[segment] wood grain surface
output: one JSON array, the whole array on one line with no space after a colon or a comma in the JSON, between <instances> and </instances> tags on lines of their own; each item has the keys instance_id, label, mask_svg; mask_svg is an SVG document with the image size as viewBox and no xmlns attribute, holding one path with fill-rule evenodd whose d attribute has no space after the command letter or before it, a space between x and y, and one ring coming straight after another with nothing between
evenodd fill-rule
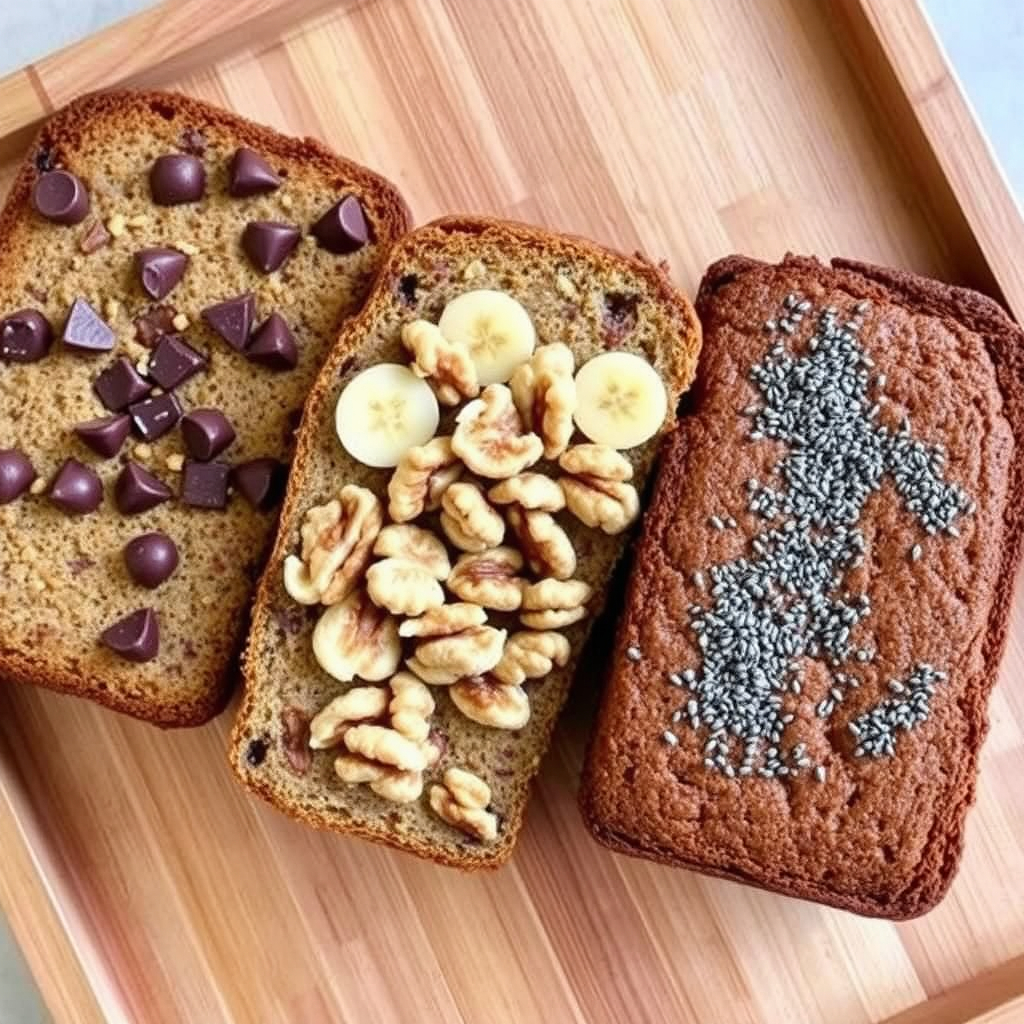
<instances>
[{"instance_id":1,"label":"wood grain surface","mask_svg":"<svg viewBox=\"0 0 1024 1024\"><path fill-rule=\"evenodd\" d=\"M897 927L612 855L588 839L574 805L581 754L597 698L599 672L584 671L540 776L521 844L510 866L494 875L465 876L355 841L309 831L247 797L230 779L224 756L231 711L201 730L168 735L67 698L15 687L0 688L0 897L57 1020L218 1024L297 1022L708 1022L728 1024L1020 1020L1024 982L1024 603L1018 597L961 873L945 903L924 919ZM403 189L419 222L450 211L482 212L531 220L667 259L679 284L692 293L705 265L731 251L777 260L786 250L852 256L987 286L1024 312L1022 222L913 0L567 0L376 0L328 5L307 0L185 1L160 7L0 83L0 187L7 184L30 124L79 91L123 81L176 87L290 132L311 134L389 175Z\"/></svg>"}]
</instances>

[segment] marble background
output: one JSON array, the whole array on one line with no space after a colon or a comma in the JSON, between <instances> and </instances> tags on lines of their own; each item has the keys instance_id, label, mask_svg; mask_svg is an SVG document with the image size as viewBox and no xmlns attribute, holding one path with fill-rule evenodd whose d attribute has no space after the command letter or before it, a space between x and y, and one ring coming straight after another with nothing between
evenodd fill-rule
<instances>
[{"instance_id":1,"label":"marble background","mask_svg":"<svg viewBox=\"0 0 1024 1024\"><path fill-rule=\"evenodd\" d=\"M1024 4L1019 0L921 0L928 12L1019 200L1024 201L1024 79ZM0 76L24 65L150 4L151 0L34 0L0 0L0 36L5 44L0 53ZM4 1024L45 1024L49 1021L19 951L0 914L0 1021Z\"/></svg>"}]
</instances>

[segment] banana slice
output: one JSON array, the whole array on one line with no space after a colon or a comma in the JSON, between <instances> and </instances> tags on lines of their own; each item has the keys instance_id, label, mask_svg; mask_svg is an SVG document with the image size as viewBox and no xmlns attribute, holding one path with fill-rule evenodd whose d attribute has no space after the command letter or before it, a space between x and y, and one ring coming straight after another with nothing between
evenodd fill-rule
<instances>
[{"instance_id":1,"label":"banana slice","mask_svg":"<svg viewBox=\"0 0 1024 1024\"><path fill-rule=\"evenodd\" d=\"M507 293L494 290L480 289L464 293L447 304L438 323L439 330L449 342L461 342L466 346L477 371L480 386L508 381L515 369L531 357L536 343L535 328L526 309Z\"/></svg>"},{"instance_id":2,"label":"banana slice","mask_svg":"<svg viewBox=\"0 0 1024 1024\"><path fill-rule=\"evenodd\" d=\"M337 404L335 418L336 430L342 445L351 456L367 466L378 468L394 467L409 448L425 444L434 437L439 423L439 409L436 397L427 382L416 376L408 367L399 364L385 363L368 368L353 378L343 390Z\"/></svg>"},{"instance_id":3,"label":"banana slice","mask_svg":"<svg viewBox=\"0 0 1024 1024\"><path fill-rule=\"evenodd\" d=\"M583 365L576 375L577 405L574 418L579 429L591 441L618 449L628 449L641 444L656 434L664 422L668 407L667 394L662 380L651 364L641 357L630 353L612 352L596 356Z\"/></svg>"}]
</instances>

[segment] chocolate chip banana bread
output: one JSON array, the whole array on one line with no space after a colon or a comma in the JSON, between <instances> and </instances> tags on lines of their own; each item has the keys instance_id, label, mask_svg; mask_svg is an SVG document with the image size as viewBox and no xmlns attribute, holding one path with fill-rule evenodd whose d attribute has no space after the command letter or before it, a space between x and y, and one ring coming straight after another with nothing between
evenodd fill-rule
<instances>
[{"instance_id":1,"label":"chocolate chip banana bread","mask_svg":"<svg viewBox=\"0 0 1024 1024\"><path fill-rule=\"evenodd\" d=\"M582 241L511 223L469 218L443 220L414 232L396 245L362 314L348 326L315 385L303 425L277 543L261 582L244 660L245 694L229 757L241 783L286 812L314 825L379 841L449 865L494 867L507 860L521 826L528 793L613 567L625 547L661 434L674 424L677 398L692 378L701 337L695 313L658 268Z\"/></svg>"},{"instance_id":2,"label":"chocolate chip banana bread","mask_svg":"<svg viewBox=\"0 0 1024 1024\"><path fill-rule=\"evenodd\" d=\"M710 267L697 299L706 339L692 408L668 446L640 544L602 708L587 760L581 796L583 815L599 841L615 849L874 916L904 919L925 912L941 899L956 872L986 724L986 705L1003 650L1024 520L1024 336L996 303L973 292L907 274L842 260L827 265L792 256L776 267L734 256Z\"/></svg>"},{"instance_id":3,"label":"chocolate chip banana bread","mask_svg":"<svg viewBox=\"0 0 1024 1024\"><path fill-rule=\"evenodd\" d=\"M292 139L181 95L127 92L84 97L42 126L0 216L0 654L0 677L78 694L163 726L199 724L221 704L248 601L274 522L292 439L306 394L342 320L360 307L389 244L407 229L408 211L393 185L309 139Z\"/></svg>"}]
</instances>

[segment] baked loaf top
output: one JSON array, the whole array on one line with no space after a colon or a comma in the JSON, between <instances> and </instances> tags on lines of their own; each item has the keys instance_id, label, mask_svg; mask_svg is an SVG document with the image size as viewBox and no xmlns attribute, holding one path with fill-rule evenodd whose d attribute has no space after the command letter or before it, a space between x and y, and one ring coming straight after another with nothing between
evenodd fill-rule
<instances>
[{"instance_id":1,"label":"baked loaf top","mask_svg":"<svg viewBox=\"0 0 1024 1024\"><path fill-rule=\"evenodd\" d=\"M597 838L616 849L867 914L901 919L925 912L943 896L956 870L986 722L986 704L1004 644L1024 514L1024 338L997 304L976 293L906 274L839 260L830 267L792 256L776 267L734 256L709 268L697 301L706 339L692 406L667 449L641 541L603 704L586 765L580 806Z\"/></svg>"},{"instance_id":2,"label":"baked loaf top","mask_svg":"<svg viewBox=\"0 0 1024 1024\"><path fill-rule=\"evenodd\" d=\"M125 92L88 96L58 113L40 129L0 218L0 460L8 467L0 511L0 676L93 698L110 707L166 726L199 724L222 702L245 608L275 519L276 464L286 462L305 395L342 319L360 307L387 245L407 228L408 212L398 192L381 177L333 154L315 140L290 138L181 95ZM369 237L314 235L310 227L346 195ZM237 437L220 453L230 434L218 416L192 424L191 447L176 417L201 409L222 411ZM249 293L252 305L238 304L216 331L202 316L205 308ZM177 549L178 565L170 578L150 591L135 579L156 583L174 561L167 540ZM126 555L127 542L151 533L164 534ZM228 469L258 459L248 477L228 476ZM100 638L114 624L143 609L117 633ZM109 421L78 434L74 428L99 418ZM132 413L129 402L161 401Z\"/></svg>"},{"instance_id":3,"label":"baked loaf top","mask_svg":"<svg viewBox=\"0 0 1024 1024\"><path fill-rule=\"evenodd\" d=\"M314 825L387 843L439 862L464 868L497 867L511 854L535 774L610 574L625 545L661 431L673 425L676 398L692 378L701 334L692 308L659 268L579 239L483 218L451 218L417 229L394 247L363 313L345 331L311 393L283 513L281 531L261 582L244 659L245 698L234 733L230 762L242 783L284 811ZM340 432L351 446L370 425L334 409L360 372L383 363L410 364L408 345L451 331L452 301L517 301L536 329L535 381L543 379L542 361L568 362L563 372L524 403L515 373L509 383L531 434L514 407L504 410L500 431L509 429L492 451L500 461L539 442L534 431L563 456L528 457L543 479L503 480L516 471L479 465L459 442L460 408L468 415L474 391L458 373L458 350L447 352L434 369L426 349L416 347L419 372L428 377L443 405L436 438L418 452L440 448L441 462L415 476L428 511L402 509L407 489L393 487L400 470L372 469L351 457L338 441ZM575 484L564 484L572 458L593 455L571 417L552 423L553 394L573 385L573 373L613 352L654 367L658 393L667 391L649 441L604 454L616 470L616 480L580 471ZM306 608L285 588L286 559L297 567L308 550L305 538L325 533L325 548L344 537L360 537L333 577L327 610L312 603ZM393 627L380 607L404 606L393 621L415 627L458 608L467 634L485 642L471 656L483 677L464 678L466 661L426 657L424 637L386 635ZM416 570L393 593L383 592L385 555L396 551L394 526L379 534L382 512L385 521L398 519L432 534L434 556L419 560L441 581L417 580ZM352 630L335 638L337 646L315 655L315 633L354 601L360 610ZM531 500L552 511L537 511L537 522L553 534L550 547L527 545L514 524ZM372 756L365 742L385 739L410 760ZM340 493L343 519L320 517L317 529L308 534L314 510L321 517ZM405 601L447 601L418 620ZM377 517L371 528L369 514L357 530L355 489ZM504 384L482 387L480 402L506 395ZM542 592L531 586L543 578L558 601L531 600ZM397 705L415 703L417 714L400 722ZM472 347L481 385L487 384L478 347ZM419 744L423 757L394 735L399 732ZM536 492L534 499L514 490L521 482ZM442 438L451 436L456 457L449 458ZM574 388L582 404L584 393L578 371ZM462 570L483 550L476 571ZM463 500L477 508L462 518ZM429 689L409 674L415 672L432 684Z\"/></svg>"}]
</instances>

